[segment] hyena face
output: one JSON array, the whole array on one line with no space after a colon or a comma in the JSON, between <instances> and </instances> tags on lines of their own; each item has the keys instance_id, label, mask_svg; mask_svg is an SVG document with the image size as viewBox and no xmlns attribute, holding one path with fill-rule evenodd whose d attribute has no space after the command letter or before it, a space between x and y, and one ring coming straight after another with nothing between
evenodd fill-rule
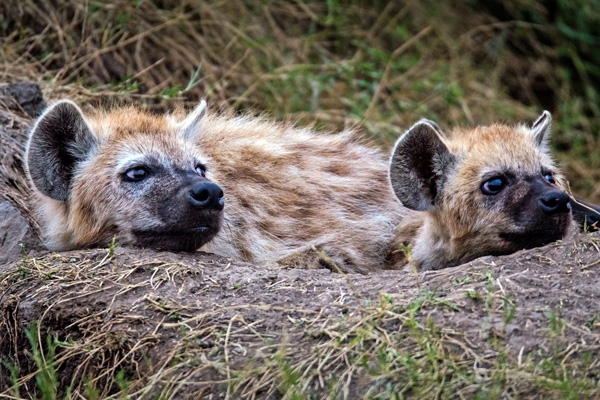
<instances>
[{"instance_id":1,"label":"hyena face","mask_svg":"<svg viewBox=\"0 0 600 400\"><path fill-rule=\"evenodd\" d=\"M434 269L462 263L483 255L507 254L517 250L543 245L562 238L571 226L571 210L570 199L564 189L564 179L550 157L547 142L552 117L545 111L531 128L496 125L455 132L451 137L446 137L435 123L425 120L419 122L398 140L392 158L390 176L395 193L406 207L423 212L424 222L414 240L412 255L414 261L426 269Z\"/></svg>"},{"instance_id":2,"label":"hyena face","mask_svg":"<svg viewBox=\"0 0 600 400\"><path fill-rule=\"evenodd\" d=\"M118 111L86 120L77 106L70 101L62 101L53 106L41 117L33 128L28 146L27 161L30 178L39 192L40 202L45 209L39 214L46 219L48 247L58 249L108 244L114 236L120 243L169 250L194 251L214 237L220 228L224 200L221 188L210 180L209 163L194 144L198 124L205 112L204 102L187 119L179 123L166 118L157 118L128 109Z\"/></svg>"}]
</instances>

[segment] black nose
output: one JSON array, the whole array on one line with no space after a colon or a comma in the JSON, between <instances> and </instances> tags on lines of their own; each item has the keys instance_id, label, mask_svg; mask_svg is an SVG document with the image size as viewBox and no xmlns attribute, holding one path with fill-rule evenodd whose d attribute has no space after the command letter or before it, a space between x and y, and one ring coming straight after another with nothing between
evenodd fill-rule
<instances>
[{"instance_id":1,"label":"black nose","mask_svg":"<svg viewBox=\"0 0 600 400\"><path fill-rule=\"evenodd\" d=\"M561 214L565 214L571 212L571 207L569 202L570 198L565 192L559 191L550 191L541 196L538 201L539 205L544 213L547 215Z\"/></svg>"},{"instance_id":2,"label":"black nose","mask_svg":"<svg viewBox=\"0 0 600 400\"><path fill-rule=\"evenodd\" d=\"M189 201L192 206L197 209L211 209L222 210L224 206L223 192L219 186L211 182L204 182L195 185L190 191Z\"/></svg>"}]
</instances>

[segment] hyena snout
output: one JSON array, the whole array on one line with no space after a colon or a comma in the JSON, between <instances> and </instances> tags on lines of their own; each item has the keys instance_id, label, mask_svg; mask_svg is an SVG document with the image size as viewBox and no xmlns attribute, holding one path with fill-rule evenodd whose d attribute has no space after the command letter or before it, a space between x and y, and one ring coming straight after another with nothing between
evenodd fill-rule
<instances>
[{"instance_id":1,"label":"hyena snout","mask_svg":"<svg viewBox=\"0 0 600 400\"><path fill-rule=\"evenodd\" d=\"M538 200L538 204L545 215L551 216L561 214L567 214L571 211L570 198L566 192L556 190L552 190L541 195Z\"/></svg>"},{"instance_id":2,"label":"hyena snout","mask_svg":"<svg viewBox=\"0 0 600 400\"><path fill-rule=\"evenodd\" d=\"M224 207L224 197L223 192L219 186L212 182L201 182L193 186L189 192L188 200L192 207L199 210L210 209L221 211Z\"/></svg>"}]
</instances>

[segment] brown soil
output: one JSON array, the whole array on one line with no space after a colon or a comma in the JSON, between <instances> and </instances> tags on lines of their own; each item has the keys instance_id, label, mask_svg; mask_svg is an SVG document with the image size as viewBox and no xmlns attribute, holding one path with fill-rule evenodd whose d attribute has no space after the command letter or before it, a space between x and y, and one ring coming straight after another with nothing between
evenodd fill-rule
<instances>
[{"instance_id":1,"label":"brown soil","mask_svg":"<svg viewBox=\"0 0 600 400\"><path fill-rule=\"evenodd\" d=\"M31 118L37 116L45 106L40 88L37 84L21 82L13 84L0 84L0 272L3 264L13 259L21 253L20 244L24 244L28 249L40 247L37 235L39 228L27 205L30 191L23 167L23 160L28 127L31 123Z\"/></svg>"},{"instance_id":2,"label":"brown soil","mask_svg":"<svg viewBox=\"0 0 600 400\"><path fill-rule=\"evenodd\" d=\"M409 330L405 313L418 298L425 302L415 311L418 323L436 325L437 335L449 345L445 350L480 369L482 375L497 362L499 343L507 349L505 356L517 364L542 358L544 352L563 352L565 357L577 358L585 351L594 363L585 368L598 379L600 339L597 320L600 282L599 235L592 234L503 257L485 257L455 268L418 274L404 271L388 271L368 275L341 275L325 270L273 270L207 254L188 255L118 248L112 257L107 250L81 251L19 259L0 276L0 326L5 335L0 346L0 356L17 361L28 390L34 391L34 382L28 374L35 372L25 331L36 322L43 342L49 333L65 344L55 357L60 382L84 392L84 382L92 380L104 397L118 389L108 376L121 369L135 385L129 393L167 393L179 396L226 392L226 380L235 378L237 396L253 393L259 397L279 396L280 384L269 368L278 353L286 354L286 363L317 362L307 369L316 393L335 375L340 363L326 357L329 350L334 356L340 349L328 346L332 340L350 341L343 333L368 320L383 330ZM372 383L366 368L351 371L347 393L362 394ZM10 392L8 371L4 368L0 377L0 390ZM533 382L521 379L519 391L533 389ZM408 340L395 345L401 350L415 345ZM250 367L257 371L249 377L241 378ZM462 387L463 394L468 394L469 387Z\"/></svg>"}]
</instances>

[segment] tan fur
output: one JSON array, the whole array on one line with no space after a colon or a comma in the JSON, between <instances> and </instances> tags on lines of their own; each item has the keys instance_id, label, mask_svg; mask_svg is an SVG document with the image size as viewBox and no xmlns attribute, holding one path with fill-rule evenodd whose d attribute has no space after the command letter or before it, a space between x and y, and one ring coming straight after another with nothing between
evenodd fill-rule
<instances>
[{"instance_id":1,"label":"tan fur","mask_svg":"<svg viewBox=\"0 0 600 400\"><path fill-rule=\"evenodd\" d=\"M208 168L206 177L220 186L225 194L225 204L220 231L202 250L251 262L266 263L294 259L294 254L313 253L313 247L325 253L339 266L348 271L366 271L383 267L393 242L393 231L404 211L389 187L386 161L379 152L354 140L352 132L337 134L317 134L311 131L252 117L227 117L208 114L194 127L193 144L181 138L183 116L153 116L135 109L127 108L89 115L84 118L100 145L86 160L79 163L74 174L68 201L56 201L38 192L37 202L45 227L48 246L53 249L70 249L110 243L114 235L121 244L135 243L129 227L138 217L135 203L124 195L118 168L127 159L143 154L151 154L183 169L194 167L183 162L193 156L202 161Z\"/></svg>"},{"instance_id":2,"label":"tan fur","mask_svg":"<svg viewBox=\"0 0 600 400\"><path fill-rule=\"evenodd\" d=\"M426 269L435 269L463 263L483 255L511 253L522 248L537 246L552 241L544 235L554 235L559 239L568 234L571 224L571 212L548 216L538 211L538 200L534 196L534 191L565 191L564 178L550 156L544 131L537 137L532 129L522 126L493 125L471 129L456 129L447 138L432 122L430 128L437 131L437 136L450 152L449 161L441 167L435 179L439 191L430 205L414 205L422 210L412 211L406 215L397 230L398 242L412 246L411 257L416 266ZM482 193L481 187L486 177L510 176L510 185L497 195L492 196ZM413 196L418 190L411 189L401 170L395 170L394 162L401 162L405 154L398 154L392 163L391 180L401 197L404 191L414 191L404 195ZM557 182L553 184L544 180L543 176L550 172ZM517 241L506 240L506 233L519 237ZM545 129L549 130L549 115Z\"/></svg>"}]
</instances>

